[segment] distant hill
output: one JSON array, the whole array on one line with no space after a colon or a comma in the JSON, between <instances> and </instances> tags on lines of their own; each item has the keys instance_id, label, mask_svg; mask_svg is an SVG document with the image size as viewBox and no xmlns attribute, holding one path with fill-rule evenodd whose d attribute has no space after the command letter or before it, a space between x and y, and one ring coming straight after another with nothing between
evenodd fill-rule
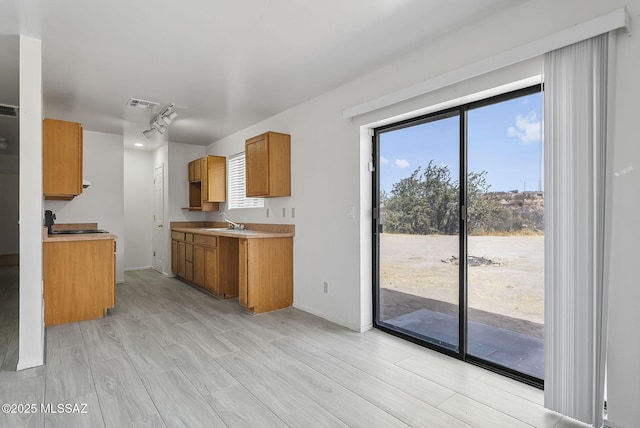
<instances>
[{"instance_id":1,"label":"distant hill","mask_svg":"<svg viewBox=\"0 0 640 428\"><path fill-rule=\"evenodd\" d=\"M424 235L453 235L459 233L460 220L460 190L458 181L452 178L450 169L445 165L437 165L432 159L425 168L419 167L409 176L394 183L390 192L380 192L380 216L384 232ZM543 234L544 226L544 192L527 191L521 192L516 190L508 192L489 191L490 187L486 179L487 172L468 172L466 185L467 201L467 231L469 235L515 234L522 235Z\"/></svg>"},{"instance_id":2,"label":"distant hill","mask_svg":"<svg viewBox=\"0 0 640 428\"><path fill-rule=\"evenodd\" d=\"M507 224L502 227L497 227L492 231L484 231L489 233L494 232L512 232L530 234L544 234L544 192L532 191L521 192L517 191L509 192L487 192L479 197L488 199L506 209L510 214L510 218Z\"/></svg>"}]
</instances>

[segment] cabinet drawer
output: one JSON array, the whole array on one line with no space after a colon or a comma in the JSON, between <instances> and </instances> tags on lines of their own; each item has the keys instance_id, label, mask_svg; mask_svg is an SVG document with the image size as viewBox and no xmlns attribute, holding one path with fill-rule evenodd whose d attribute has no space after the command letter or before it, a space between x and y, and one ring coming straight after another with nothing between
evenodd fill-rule
<instances>
[{"instance_id":1,"label":"cabinet drawer","mask_svg":"<svg viewBox=\"0 0 640 428\"><path fill-rule=\"evenodd\" d=\"M189 242L193 242L194 236L192 233L185 233L185 241Z\"/></svg>"},{"instance_id":2,"label":"cabinet drawer","mask_svg":"<svg viewBox=\"0 0 640 428\"><path fill-rule=\"evenodd\" d=\"M196 234L194 237L195 241L195 244L204 245L202 246L216 247L217 245L217 236L201 235Z\"/></svg>"},{"instance_id":3,"label":"cabinet drawer","mask_svg":"<svg viewBox=\"0 0 640 428\"><path fill-rule=\"evenodd\" d=\"M183 232L178 232L172 231L171 234L171 238L172 240L183 241L185 240L185 233Z\"/></svg>"}]
</instances>

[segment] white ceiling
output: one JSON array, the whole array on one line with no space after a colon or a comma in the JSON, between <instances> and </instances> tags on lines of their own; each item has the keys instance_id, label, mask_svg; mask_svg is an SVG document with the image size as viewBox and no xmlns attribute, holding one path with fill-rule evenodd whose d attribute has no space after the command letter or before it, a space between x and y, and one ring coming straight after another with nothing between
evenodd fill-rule
<instances>
[{"instance_id":1,"label":"white ceiling","mask_svg":"<svg viewBox=\"0 0 640 428\"><path fill-rule=\"evenodd\" d=\"M179 116L169 129L169 141L203 145L210 143L347 82L446 33L502 8L520 3L526 0L243 0L238 1L206 0L163 1L153 0L114 0L99 2L80 0L1 0L0 5L0 35L22 33L42 40L44 114L48 117L81 122L86 130L122 134L131 129L144 129L152 113L123 105L131 97L159 102L162 106L175 101Z\"/></svg>"}]
</instances>

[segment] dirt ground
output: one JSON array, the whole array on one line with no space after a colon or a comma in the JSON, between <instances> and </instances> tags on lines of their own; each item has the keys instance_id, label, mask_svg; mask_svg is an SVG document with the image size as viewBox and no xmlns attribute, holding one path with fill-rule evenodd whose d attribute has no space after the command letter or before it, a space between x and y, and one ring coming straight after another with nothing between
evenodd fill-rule
<instances>
[{"instance_id":1,"label":"dirt ground","mask_svg":"<svg viewBox=\"0 0 640 428\"><path fill-rule=\"evenodd\" d=\"M468 283L469 317L473 320L475 313L479 317L494 313L515 321L522 320L524 325L539 331L543 323L544 313L544 236L470 236L468 240L468 255L491 260L494 264L468 267ZM458 266L456 262L451 263L451 256L458 256L458 236L382 234L380 249L380 286L390 293L381 292L381 306L388 306L385 310L389 314L402 311L401 306L411 307L416 305L406 302L408 295L427 299L433 302L443 302L454 306L458 304Z\"/></svg>"}]
</instances>

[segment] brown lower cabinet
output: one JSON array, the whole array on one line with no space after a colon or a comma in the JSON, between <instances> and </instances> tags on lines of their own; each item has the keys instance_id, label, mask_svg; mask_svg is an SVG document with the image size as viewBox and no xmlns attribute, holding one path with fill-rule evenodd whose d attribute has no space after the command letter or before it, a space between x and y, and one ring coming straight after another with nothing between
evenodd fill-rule
<instances>
[{"instance_id":1,"label":"brown lower cabinet","mask_svg":"<svg viewBox=\"0 0 640 428\"><path fill-rule=\"evenodd\" d=\"M172 245L171 268L176 275L189 281L193 281L193 255L194 251L193 244L193 234L177 232L172 232Z\"/></svg>"},{"instance_id":2,"label":"brown lower cabinet","mask_svg":"<svg viewBox=\"0 0 640 428\"><path fill-rule=\"evenodd\" d=\"M111 239L87 240L48 242L43 243L43 257L44 309L45 325L50 326L99 318L106 315L107 309L115 307L115 242L112 238Z\"/></svg>"},{"instance_id":3,"label":"brown lower cabinet","mask_svg":"<svg viewBox=\"0 0 640 428\"><path fill-rule=\"evenodd\" d=\"M227 292L220 287L218 263L218 237L214 236L188 233L172 231L172 270L177 276L210 292L224 298L231 297L235 297Z\"/></svg>"},{"instance_id":4,"label":"brown lower cabinet","mask_svg":"<svg viewBox=\"0 0 640 428\"><path fill-rule=\"evenodd\" d=\"M239 297L239 303L253 313L266 312L291 306L293 299L293 237L248 239L172 231L172 270L180 278L223 298ZM190 254L192 246L192 258L189 262Z\"/></svg>"},{"instance_id":5,"label":"brown lower cabinet","mask_svg":"<svg viewBox=\"0 0 640 428\"><path fill-rule=\"evenodd\" d=\"M293 299L293 238L270 238L268 239L239 239L239 302L253 313L259 313L271 311L291 306Z\"/></svg>"},{"instance_id":6,"label":"brown lower cabinet","mask_svg":"<svg viewBox=\"0 0 640 428\"><path fill-rule=\"evenodd\" d=\"M194 235L194 251L193 274L193 283L203 288L212 293L225 297L220 291L218 277L218 260L217 237L213 236Z\"/></svg>"}]
</instances>

